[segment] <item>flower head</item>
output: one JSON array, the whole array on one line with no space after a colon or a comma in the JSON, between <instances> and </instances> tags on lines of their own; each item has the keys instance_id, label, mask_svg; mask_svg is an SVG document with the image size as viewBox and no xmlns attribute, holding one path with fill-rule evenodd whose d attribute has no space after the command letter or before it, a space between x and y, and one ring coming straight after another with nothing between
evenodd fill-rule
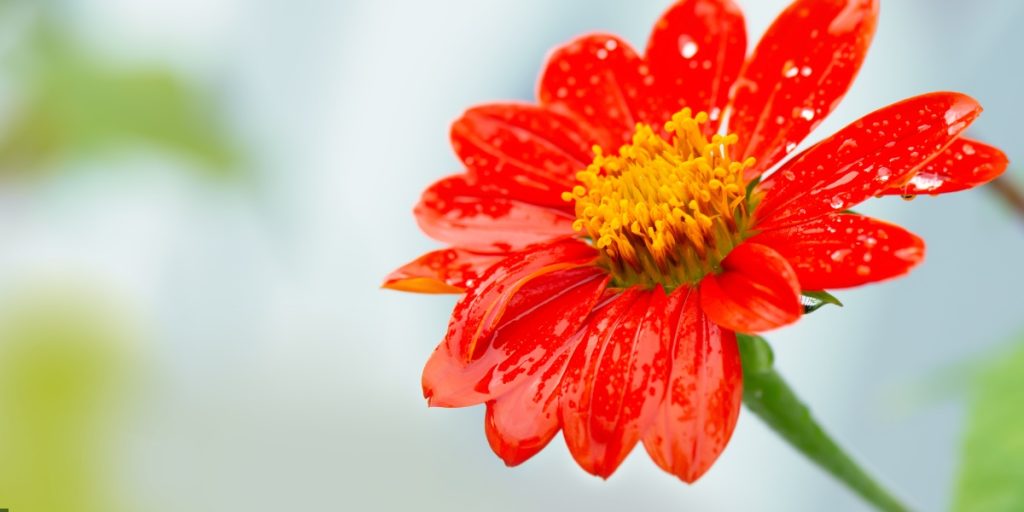
<instances>
[{"instance_id":1,"label":"flower head","mask_svg":"<svg viewBox=\"0 0 1024 512\"><path fill-rule=\"evenodd\" d=\"M650 126L639 124L631 142L620 147L617 156L605 156L600 146L595 146L593 162L576 176L581 184L562 194L565 201L574 201L576 217L573 229L588 236L602 253L602 262L614 277L614 283L622 288L632 285L661 285L668 291L681 285L698 283L702 277L715 269L741 238L748 219L744 171L753 165L754 158L743 162L731 161L731 147L739 139L735 136L714 135L709 143L700 127L707 119L705 112L693 117L688 107L674 116L663 127L671 136L668 142Z\"/></svg>"},{"instance_id":2,"label":"flower head","mask_svg":"<svg viewBox=\"0 0 1024 512\"><path fill-rule=\"evenodd\" d=\"M705 472L725 447L737 420L743 380L734 332L759 332L795 322L802 314L801 292L851 287L903 275L923 259L924 242L903 228L848 211L869 197L949 193L983 184L1006 170L1007 158L996 148L961 136L982 109L971 97L949 91L921 95L877 110L789 159L785 158L837 105L859 69L877 24L878 0L797 0L782 13L748 57L743 16L731 0L680 0L657 21L643 57L614 35L586 35L554 51L541 75L537 105L504 103L472 108L452 125L452 143L467 172L442 179L426 191L414 213L425 233L452 246L417 258L388 277L385 287L409 291L465 294L456 305L446 336L426 365L422 385L431 405L449 407L487 404L485 427L492 449L510 465L521 463L542 449L561 429L573 458L587 471L607 478L640 441L657 465L690 483Z\"/></svg>"}]
</instances>

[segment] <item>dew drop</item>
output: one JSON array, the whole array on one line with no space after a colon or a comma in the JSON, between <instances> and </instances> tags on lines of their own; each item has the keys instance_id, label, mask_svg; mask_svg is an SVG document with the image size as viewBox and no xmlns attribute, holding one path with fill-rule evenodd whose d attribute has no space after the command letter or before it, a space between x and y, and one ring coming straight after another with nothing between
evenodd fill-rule
<instances>
[{"instance_id":1,"label":"dew drop","mask_svg":"<svg viewBox=\"0 0 1024 512\"><path fill-rule=\"evenodd\" d=\"M844 200L838 195L835 195L831 200L830 205L833 209L837 210L842 209L845 204Z\"/></svg>"},{"instance_id":2,"label":"dew drop","mask_svg":"<svg viewBox=\"0 0 1024 512\"><path fill-rule=\"evenodd\" d=\"M890 179L891 175L891 170L885 167L880 167L877 172L877 179L882 182L886 182Z\"/></svg>"},{"instance_id":3,"label":"dew drop","mask_svg":"<svg viewBox=\"0 0 1024 512\"><path fill-rule=\"evenodd\" d=\"M793 171L786 169L788 170L783 170L781 173L784 178L789 181L793 181L795 178L795 174Z\"/></svg>"},{"instance_id":4,"label":"dew drop","mask_svg":"<svg viewBox=\"0 0 1024 512\"><path fill-rule=\"evenodd\" d=\"M803 108L800 112L800 117L808 121L814 120L815 115L814 110L809 108Z\"/></svg>"},{"instance_id":5,"label":"dew drop","mask_svg":"<svg viewBox=\"0 0 1024 512\"><path fill-rule=\"evenodd\" d=\"M975 149L972 145L968 144L964 143L966 144L963 144L962 149L963 153L969 156L972 155L976 154L976 150Z\"/></svg>"},{"instance_id":6,"label":"dew drop","mask_svg":"<svg viewBox=\"0 0 1024 512\"><path fill-rule=\"evenodd\" d=\"M788 78L792 78L797 76L800 71L799 69L792 60L787 60L784 64L782 71L783 75Z\"/></svg>"},{"instance_id":7,"label":"dew drop","mask_svg":"<svg viewBox=\"0 0 1024 512\"><path fill-rule=\"evenodd\" d=\"M904 194L900 196L903 200L907 201L911 201L918 197L914 194Z\"/></svg>"},{"instance_id":8,"label":"dew drop","mask_svg":"<svg viewBox=\"0 0 1024 512\"><path fill-rule=\"evenodd\" d=\"M852 249L840 249L835 251L830 254L830 258L835 262L840 262L845 259L848 255L852 253Z\"/></svg>"},{"instance_id":9,"label":"dew drop","mask_svg":"<svg viewBox=\"0 0 1024 512\"><path fill-rule=\"evenodd\" d=\"M870 268L866 265L859 265L856 269L856 273L861 276L865 276L869 275L871 271Z\"/></svg>"},{"instance_id":10,"label":"dew drop","mask_svg":"<svg viewBox=\"0 0 1024 512\"><path fill-rule=\"evenodd\" d=\"M689 35L681 35L679 38L679 47L680 53L684 58L689 59L695 56L699 49L698 45L693 40Z\"/></svg>"}]
</instances>

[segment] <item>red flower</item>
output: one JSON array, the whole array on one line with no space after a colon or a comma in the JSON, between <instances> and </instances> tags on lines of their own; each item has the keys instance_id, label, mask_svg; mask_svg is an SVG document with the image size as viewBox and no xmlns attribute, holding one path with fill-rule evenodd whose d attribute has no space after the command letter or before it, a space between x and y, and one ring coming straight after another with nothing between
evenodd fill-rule
<instances>
[{"instance_id":1,"label":"red flower","mask_svg":"<svg viewBox=\"0 0 1024 512\"><path fill-rule=\"evenodd\" d=\"M748 58L743 16L731 0L681 0L657 21L643 57L615 35L588 34L554 51L541 77L537 104L500 103L472 108L453 124L450 138L468 172L444 178L427 189L414 212L425 233L452 246L420 257L389 276L384 286L399 290L465 294L455 308L446 337L428 361L423 377L424 392L432 406L458 407L487 403L485 430L493 450L511 466L526 461L562 430L572 456L589 473L609 477L639 441L658 465L689 483L701 476L723 450L736 424L743 380L734 332L756 332L792 323L802 315L801 291L851 287L903 275L923 259L924 243L898 226L847 211L872 196L946 193L981 185L1003 172L1008 161L998 149L960 136L982 109L971 97L951 92L925 94L879 109L787 161L763 178L828 115L848 89L863 60L876 26L878 0L796 0L775 22Z\"/></svg>"}]
</instances>

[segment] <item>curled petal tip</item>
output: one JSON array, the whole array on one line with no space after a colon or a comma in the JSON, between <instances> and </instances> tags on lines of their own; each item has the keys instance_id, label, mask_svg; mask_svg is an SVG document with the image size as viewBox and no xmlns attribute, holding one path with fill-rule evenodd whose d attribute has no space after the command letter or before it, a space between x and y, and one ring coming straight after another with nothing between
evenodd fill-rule
<instances>
[{"instance_id":1,"label":"curled petal tip","mask_svg":"<svg viewBox=\"0 0 1024 512\"><path fill-rule=\"evenodd\" d=\"M380 289L385 289L397 291L428 294L457 294L466 292L463 288L450 285L436 279L422 278L391 279L387 279L380 285Z\"/></svg>"}]
</instances>

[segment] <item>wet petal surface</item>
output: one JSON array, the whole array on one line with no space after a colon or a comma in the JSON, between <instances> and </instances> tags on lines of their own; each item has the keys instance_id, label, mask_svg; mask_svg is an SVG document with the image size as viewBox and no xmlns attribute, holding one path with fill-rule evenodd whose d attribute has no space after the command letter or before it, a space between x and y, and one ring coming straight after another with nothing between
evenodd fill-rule
<instances>
[{"instance_id":1,"label":"wet petal surface","mask_svg":"<svg viewBox=\"0 0 1024 512\"><path fill-rule=\"evenodd\" d=\"M496 454L510 466L518 465L533 456L546 446L560 429L559 400L560 383L573 348L577 346L582 335L582 331L567 343L566 349L547 359L547 363L533 372L512 390L488 402L485 420L485 432L490 445Z\"/></svg>"},{"instance_id":2,"label":"wet petal surface","mask_svg":"<svg viewBox=\"0 0 1024 512\"><path fill-rule=\"evenodd\" d=\"M546 255L508 258L488 271L479 286L470 290L456 306L447 336L428 361L423 377L424 392L432 405L450 407L470 405L494 399L523 379L541 371L549 360L568 348L568 341L579 329L601 295L607 282L607 277L603 270L580 262L567 264L565 254L557 259L536 260Z\"/></svg>"},{"instance_id":3,"label":"wet petal surface","mask_svg":"<svg viewBox=\"0 0 1024 512\"><path fill-rule=\"evenodd\" d=\"M770 168L792 150L833 111L852 83L863 61L875 31L878 12L878 0L797 0L778 17L755 48L734 88L728 131L741 137L735 158L755 157L758 161L748 172L749 179Z\"/></svg>"},{"instance_id":4,"label":"wet petal surface","mask_svg":"<svg viewBox=\"0 0 1024 512\"><path fill-rule=\"evenodd\" d=\"M1001 150L983 142L961 137L940 154L923 166L906 184L886 189L884 195L912 195L927 194L934 195L960 191L976 187L992 181L1006 171L1008 164L1008 158Z\"/></svg>"},{"instance_id":5,"label":"wet petal surface","mask_svg":"<svg viewBox=\"0 0 1024 512\"><path fill-rule=\"evenodd\" d=\"M626 42L613 35L591 34L577 39L559 48L551 55L541 76L538 94L540 104L554 111L572 116L591 126L596 137L595 143L610 151L616 150L632 136L636 123L641 122L665 123L671 113L657 111L651 106L659 103L646 64Z\"/></svg>"},{"instance_id":6,"label":"wet petal surface","mask_svg":"<svg viewBox=\"0 0 1024 512\"><path fill-rule=\"evenodd\" d=\"M643 438L644 446L651 457L660 467L687 482L694 482L707 471L724 449L730 439L738 418L742 396L742 371L735 336L731 331L725 330L711 322L701 309L698 291L679 288L670 296L668 309L670 313L671 346L667 361L667 391L650 426Z\"/></svg>"},{"instance_id":7,"label":"wet petal surface","mask_svg":"<svg viewBox=\"0 0 1024 512\"><path fill-rule=\"evenodd\" d=\"M612 474L640 439L656 410L665 386L663 372L656 371L667 356L667 331L664 327L666 297L660 288L650 291L640 291L634 288L623 293L612 303L597 313L588 323L586 333L572 356L563 378L560 402L560 412L565 440L575 460L588 472L606 478Z\"/></svg>"},{"instance_id":8,"label":"wet petal surface","mask_svg":"<svg viewBox=\"0 0 1024 512\"><path fill-rule=\"evenodd\" d=\"M769 231L753 237L748 241L772 247L793 266L803 290L822 290L852 287L904 275L923 260L925 247L924 241L901 227L868 217L852 214L831 214L800 225Z\"/></svg>"},{"instance_id":9,"label":"wet petal surface","mask_svg":"<svg viewBox=\"0 0 1024 512\"><path fill-rule=\"evenodd\" d=\"M674 112L688 106L695 112L707 112L711 119L705 126L706 135L715 134L727 102L730 88L738 76L745 58L747 39L742 11L730 0L685 0L676 3L664 13L653 28L645 54L648 70L658 95L666 99L666 103L661 109Z\"/></svg>"},{"instance_id":10,"label":"wet petal surface","mask_svg":"<svg viewBox=\"0 0 1024 512\"><path fill-rule=\"evenodd\" d=\"M951 144L981 112L981 107L971 98L960 93L941 92L922 95L899 102L869 114L795 157L762 181L756 189L765 195L755 212L757 229L764 230L798 224L829 213L847 210L905 180Z\"/></svg>"},{"instance_id":11,"label":"wet petal surface","mask_svg":"<svg viewBox=\"0 0 1024 512\"><path fill-rule=\"evenodd\" d=\"M427 253L397 269L386 277L382 287L400 291L424 293L461 293L477 282L482 274L492 265L508 256L502 253L481 253L459 248L448 248Z\"/></svg>"},{"instance_id":12,"label":"wet petal surface","mask_svg":"<svg viewBox=\"0 0 1024 512\"><path fill-rule=\"evenodd\" d=\"M536 106L521 104L493 104L476 107L468 111L453 124L451 131L452 146L476 181L487 185L489 191L498 195L558 209L568 209L560 195L576 184L575 173L584 168L592 159L593 136L573 120Z\"/></svg>"},{"instance_id":13,"label":"wet petal surface","mask_svg":"<svg viewBox=\"0 0 1024 512\"><path fill-rule=\"evenodd\" d=\"M563 236L571 236L575 233L571 227L575 217L572 213L503 196L482 183L465 174L447 177L435 183L424 192L414 211L421 229L434 239L454 245L484 252L508 252Z\"/></svg>"},{"instance_id":14,"label":"wet petal surface","mask_svg":"<svg viewBox=\"0 0 1024 512\"><path fill-rule=\"evenodd\" d=\"M713 322L727 329L747 333L754 333L772 329L795 322L801 316L800 287L795 273L789 264L781 255L771 248L747 241L737 246L722 262L723 273L707 275L702 281L700 287L701 303L704 311Z\"/></svg>"}]
</instances>

